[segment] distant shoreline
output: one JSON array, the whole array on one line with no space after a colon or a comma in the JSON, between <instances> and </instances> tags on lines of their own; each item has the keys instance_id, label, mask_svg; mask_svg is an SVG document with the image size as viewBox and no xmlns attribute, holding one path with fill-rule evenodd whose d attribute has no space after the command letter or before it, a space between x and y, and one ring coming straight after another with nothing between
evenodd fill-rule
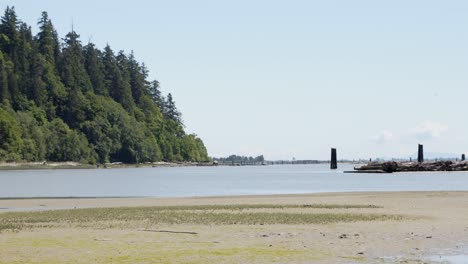
<instances>
[{"instance_id":1,"label":"distant shoreline","mask_svg":"<svg viewBox=\"0 0 468 264\"><path fill-rule=\"evenodd\" d=\"M227 163L205 162L201 163L195 162L154 162L131 164L118 162L102 164L88 164L77 162L48 162L0 162L0 171L13 170L46 170L50 169L54 170L61 169L106 169L129 168L167 167L213 167L217 166L224 167L251 166L262 166L285 165L317 165L330 163L326 161L322 161L317 163L304 164L300 163L275 163L255 164ZM358 162L353 162L346 161L337 163L341 164L363 164Z\"/></svg>"},{"instance_id":2,"label":"distant shoreline","mask_svg":"<svg viewBox=\"0 0 468 264\"><path fill-rule=\"evenodd\" d=\"M154 167L172 167L205 166L217 166L212 163L175 162L160 162L146 163L130 164L117 162L113 163L99 164L88 164L76 162L2 162L0 165L0 170L24 170L59 169L104 169L127 168Z\"/></svg>"}]
</instances>

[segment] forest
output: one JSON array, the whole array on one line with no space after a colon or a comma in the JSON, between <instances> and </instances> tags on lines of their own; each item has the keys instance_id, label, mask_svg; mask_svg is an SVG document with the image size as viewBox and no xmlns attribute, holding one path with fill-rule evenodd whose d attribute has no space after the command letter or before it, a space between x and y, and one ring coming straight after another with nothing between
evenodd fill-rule
<instances>
[{"instance_id":1,"label":"forest","mask_svg":"<svg viewBox=\"0 0 468 264\"><path fill-rule=\"evenodd\" d=\"M225 163L233 162L234 163L253 163L264 162L265 160L263 155L260 155L256 157L248 156L250 157L245 156L241 156L233 154L227 157L221 158L213 158L213 160Z\"/></svg>"},{"instance_id":2,"label":"forest","mask_svg":"<svg viewBox=\"0 0 468 264\"><path fill-rule=\"evenodd\" d=\"M0 21L0 161L10 162L17 161L74 161L91 164L113 162L138 163L160 161L176 162L181 161L204 162L209 160L207 151L201 139L194 134L187 134L184 130L183 120L171 94L163 95L158 80L149 80L148 71L144 64L137 61L133 52L127 53L123 51L114 52L108 44L102 51L92 43L82 43L78 34L73 29L61 40L47 13L43 11L38 22L38 33L33 35L31 27L19 19L13 7L7 7Z\"/></svg>"}]
</instances>

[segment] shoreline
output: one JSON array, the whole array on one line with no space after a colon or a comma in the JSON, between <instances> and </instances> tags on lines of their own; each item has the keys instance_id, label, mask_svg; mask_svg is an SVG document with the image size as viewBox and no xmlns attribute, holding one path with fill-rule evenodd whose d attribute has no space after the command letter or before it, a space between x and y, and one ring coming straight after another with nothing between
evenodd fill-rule
<instances>
[{"instance_id":1,"label":"shoreline","mask_svg":"<svg viewBox=\"0 0 468 264\"><path fill-rule=\"evenodd\" d=\"M102 164L89 164L77 162L49 162L45 161L43 162L0 162L0 171L17 170L52 170L85 169L108 169L131 168L147 168L154 167L152 168L163 167L239 167L274 166L299 165L320 165L327 164L330 162L322 161L317 163L305 164L272 164L268 163L264 164L232 164L226 163L204 162L157 162L139 163L135 164L118 162ZM358 165L363 163L355 162L338 162L338 164L351 164Z\"/></svg>"},{"instance_id":2,"label":"shoreline","mask_svg":"<svg viewBox=\"0 0 468 264\"><path fill-rule=\"evenodd\" d=\"M139 168L162 167L189 167L212 166L218 166L213 163L207 162L208 163L185 162L162 162L142 163L134 164L115 162L116 163L96 164L88 164L76 162L48 162L0 162L0 171L17 170L58 170L81 169L108 169L131 168Z\"/></svg>"},{"instance_id":3,"label":"shoreline","mask_svg":"<svg viewBox=\"0 0 468 264\"><path fill-rule=\"evenodd\" d=\"M401 190L399 191L389 190L387 191L331 191L315 192L293 193L282 193L260 194L219 195L204 195L196 196L198 195L186 196L41 196L19 197L0 197L0 201L5 200L51 200L55 199L59 200L82 199L200 199L223 198L249 198L268 197L272 198L283 197L324 196L333 195L354 195L377 194L395 194L402 193L400 194L411 193L461 193L468 192L468 190Z\"/></svg>"}]
</instances>

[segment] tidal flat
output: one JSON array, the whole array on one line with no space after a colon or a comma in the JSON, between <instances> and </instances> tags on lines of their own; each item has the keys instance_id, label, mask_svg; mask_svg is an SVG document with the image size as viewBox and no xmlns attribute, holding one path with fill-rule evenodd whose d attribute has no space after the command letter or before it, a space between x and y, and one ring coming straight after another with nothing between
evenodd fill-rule
<instances>
[{"instance_id":1,"label":"tidal flat","mask_svg":"<svg viewBox=\"0 0 468 264\"><path fill-rule=\"evenodd\" d=\"M465 254L468 249L468 192L383 192L379 193L343 193L288 195L216 197L180 198L124 198L0 200L0 255L0 263L396 263L432 263L430 257L438 254L451 255ZM19 207L32 208L38 205L45 209L67 208L68 209L25 212L12 212Z\"/></svg>"}]
</instances>

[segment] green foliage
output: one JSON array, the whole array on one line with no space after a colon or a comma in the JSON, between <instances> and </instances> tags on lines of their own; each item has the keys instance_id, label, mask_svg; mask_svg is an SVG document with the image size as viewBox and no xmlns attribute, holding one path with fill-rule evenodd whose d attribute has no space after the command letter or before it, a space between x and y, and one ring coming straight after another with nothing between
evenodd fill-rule
<instances>
[{"instance_id":1,"label":"green foliage","mask_svg":"<svg viewBox=\"0 0 468 264\"><path fill-rule=\"evenodd\" d=\"M84 61L83 50L79 36L76 32L72 31L66 35L65 40L64 47L62 53L59 70L60 70L62 80L64 84L68 89L73 90L81 91L83 92L88 91L91 87L91 83L88 75L85 69L84 65Z\"/></svg>"},{"instance_id":2,"label":"green foliage","mask_svg":"<svg viewBox=\"0 0 468 264\"><path fill-rule=\"evenodd\" d=\"M92 149L89 147L89 143L84 135L76 130L71 130L61 119L57 118L48 123L47 128L49 133L47 137L48 142L47 159L57 161L76 161L94 163L95 161L95 156Z\"/></svg>"},{"instance_id":3,"label":"green foliage","mask_svg":"<svg viewBox=\"0 0 468 264\"><path fill-rule=\"evenodd\" d=\"M47 140L47 136L49 132L46 126L47 122L46 116L44 111L36 107L32 107L31 111L23 112L16 112L16 118L21 128L21 137L23 140L23 145L20 152L22 160L37 161L42 161L46 159L47 147L48 142Z\"/></svg>"},{"instance_id":4,"label":"green foliage","mask_svg":"<svg viewBox=\"0 0 468 264\"><path fill-rule=\"evenodd\" d=\"M260 155L256 157L252 157L233 155L228 156L230 157L222 158L214 158L214 160L223 162L248 163L261 163L265 160L263 155Z\"/></svg>"},{"instance_id":5,"label":"green foliage","mask_svg":"<svg viewBox=\"0 0 468 264\"><path fill-rule=\"evenodd\" d=\"M12 114L0 108L0 160L9 161L16 161L20 159L19 153L21 148L23 144L21 137L21 130Z\"/></svg>"},{"instance_id":6,"label":"green foliage","mask_svg":"<svg viewBox=\"0 0 468 264\"><path fill-rule=\"evenodd\" d=\"M9 104L10 96L8 86L8 76L10 72L11 64L10 62L5 59L3 54L0 50L0 104Z\"/></svg>"},{"instance_id":7,"label":"green foliage","mask_svg":"<svg viewBox=\"0 0 468 264\"><path fill-rule=\"evenodd\" d=\"M48 16L47 12L42 12L41 18L38 23L40 31L37 36L37 40L38 48L39 52L46 58L46 60L53 64L55 63L58 54L59 44L57 40L56 34L51 21Z\"/></svg>"},{"instance_id":8,"label":"green foliage","mask_svg":"<svg viewBox=\"0 0 468 264\"><path fill-rule=\"evenodd\" d=\"M108 45L102 52L93 44L82 45L78 34L74 31L68 33L61 44L47 12L43 12L38 22L39 32L36 36L32 35L31 28L17 18L14 8L7 7L0 24L0 108L0 161L76 161L90 163L102 163L118 161L129 163L160 161L209 161L207 151L201 140L194 135L187 135L184 130L181 116L170 93L166 98L160 92L159 81L148 81L148 72L144 64L137 61L133 53L127 55L121 50L116 56Z\"/></svg>"},{"instance_id":9,"label":"green foliage","mask_svg":"<svg viewBox=\"0 0 468 264\"><path fill-rule=\"evenodd\" d=\"M85 63L85 67L88 74L95 93L101 95L108 95L108 91L105 89L104 70L104 65L102 59L102 55L100 51L96 49L94 44L90 43L84 48Z\"/></svg>"}]
</instances>

